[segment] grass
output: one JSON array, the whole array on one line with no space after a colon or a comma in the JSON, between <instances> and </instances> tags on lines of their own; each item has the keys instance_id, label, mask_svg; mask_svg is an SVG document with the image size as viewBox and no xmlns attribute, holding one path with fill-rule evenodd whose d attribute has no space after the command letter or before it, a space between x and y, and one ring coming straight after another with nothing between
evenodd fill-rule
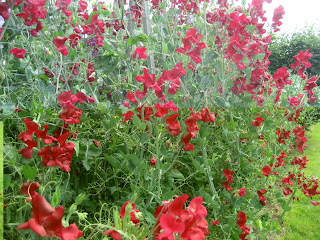
<instances>
[{"instance_id":1,"label":"grass","mask_svg":"<svg viewBox=\"0 0 320 240\"><path fill-rule=\"evenodd\" d=\"M316 207L311 204L310 199L305 196L300 190L296 195L300 200L299 202L294 202L292 206L292 210L286 214L283 220L282 227L282 233L273 239L282 240L315 240L320 239L320 232L318 228L320 220L320 205ZM309 161L305 170L306 175L320 177L320 123L319 123L312 127L312 132L305 133L308 139L307 144L308 146L305 150L304 156L306 156ZM320 197L318 195L312 199L315 201L320 201Z\"/></svg>"},{"instance_id":2,"label":"grass","mask_svg":"<svg viewBox=\"0 0 320 240\"><path fill-rule=\"evenodd\" d=\"M0 172L1 170L0 175L0 211L0 239L3 239L3 124L4 123L0 122Z\"/></svg>"}]
</instances>

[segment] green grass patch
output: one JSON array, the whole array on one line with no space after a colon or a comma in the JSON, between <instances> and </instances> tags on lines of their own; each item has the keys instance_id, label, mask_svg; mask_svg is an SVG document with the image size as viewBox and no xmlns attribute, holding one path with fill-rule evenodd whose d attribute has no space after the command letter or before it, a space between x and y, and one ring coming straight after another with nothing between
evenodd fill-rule
<instances>
[{"instance_id":1,"label":"green grass patch","mask_svg":"<svg viewBox=\"0 0 320 240\"><path fill-rule=\"evenodd\" d=\"M320 232L318 228L320 220L320 206L313 206L311 203L310 198L306 197L301 191L298 191L296 195L300 200L299 202L294 202L292 206L292 210L285 215L282 226L283 226L283 231L281 235L276 240L293 240L320 239ZM320 175L320 123L312 127L312 132L305 133L308 139L307 144L308 146L305 150L304 156L306 156L309 161L305 170L306 175L311 176L319 177ZM313 201L320 201L320 195L313 197Z\"/></svg>"}]
</instances>

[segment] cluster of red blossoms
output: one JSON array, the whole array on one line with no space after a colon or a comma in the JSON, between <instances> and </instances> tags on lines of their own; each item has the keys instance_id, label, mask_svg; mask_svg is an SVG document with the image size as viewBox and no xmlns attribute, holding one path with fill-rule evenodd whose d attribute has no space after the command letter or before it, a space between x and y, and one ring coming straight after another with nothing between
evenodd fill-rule
<instances>
[{"instance_id":1,"label":"cluster of red blossoms","mask_svg":"<svg viewBox=\"0 0 320 240\"><path fill-rule=\"evenodd\" d=\"M200 120L204 122L215 122L215 118L209 110L208 106L207 108L203 109L202 108L200 113L194 113L193 109L191 107L190 110L192 111L189 117L185 120L185 124L187 127L187 134L181 137L181 140L185 145L183 149L186 151L194 150L194 145L190 143L191 138L196 138L196 131L200 131L200 128L198 127L196 122Z\"/></svg>"},{"instance_id":2,"label":"cluster of red blossoms","mask_svg":"<svg viewBox=\"0 0 320 240\"><path fill-rule=\"evenodd\" d=\"M14 48L10 50L9 53L13 54L15 58L25 59L23 58L25 58L24 53L25 55L26 51L25 49Z\"/></svg>"},{"instance_id":3,"label":"cluster of red blossoms","mask_svg":"<svg viewBox=\"0 0 320 240\"><path fill-rule=\"evenodd\" d=\"M227 191L231 191L232 189L231 185L230 187L229 184L233 183L233 176L234 172L232 170L228 169L224 169L223 172L224 177L225 175L226 181L227 182L223 182L222 185Z\"/></svg>"},{"instance_id":4,"label":"cluster of red blossoms","mask_svg":"<svg viewBox=\"0 0 320 240\"><path fill-rule=\"evenodd\" d=\"M237 218L238 216L239 220L237 220L236 224L238 225L240 229L243 233L239 235L240 239L243 240L248 240L245 237L250 234L250 228L246 226L247 218L246 214L243 212L239 212L237 215Z\"/></svg>"},{"instance_id":5,"label":"cluster of red blossoms","mask_svg":"<svg viewBox=\"0 0 320 240\"><path fill-rule=\"evenodd\" d=\"M43 195L39 195L36 191L41 185L38 183L27 182L22 185L21 190L22 194L28 195L27 201L32 201L32 211L33 215L28 221L22 224L17 227L18 230L26 229L30 229L39 235L43 237L47 237L56 236L63 240L75 240L79 238L83 235L83 231L82 233L74 223L64 228L62 225L62 219L64 214L65 208L64 206L60 206L55 209L47 202Z\"/></svg>"},{"instance_id":6,"label":"cluster of red blossoms","mask_svg":"<svg viewBox=\"0 0 320 240\"><path fill-rule=\"evenodd\" d=\"M48 130L49 128L47 124L43 126L44 130L39 130L38 124L34 122L30 119L27 118L23 120L26 125L28 130L20 133L17 138L27 144L28 146L18 151L20 155L21 153L23 157L28 159L32 158L33 152L32 153L33 148L38 146L38 142L33 139L34 132L38 139L42 139L45 144L54 144L54 146L46 146L42 148L38 151L37 155L43 158L41 165L53 167L57 165L64 171L70 172L70 164L72 161L72 157L74 154L74 149L75 145L71 142L65 142L71 133L71 131L67 131L61 134L55 131L55 136L51 136L47 135Z\"/></svg>"},{"instance_id":7,"label":"cluster of red blossoms","mask_svg":"<svg viewBox=\"0 0 320 240\"><path fill-rule=\"evenodd\" d=\"M37 155L43 158L41 165L53 167L57 165L64 171L70 172L70 163L72 162L72 158L75 152L74 149L75 145L71 142L66 142L72 132L67 129L69 124L76 124L80 122L82 113L81 109L77 109L73 104L79 102L81 103L86 102L94 102L93 98L87 98L84 94L80 92L73 96L71 89L70 91L62 93L58 97L58 101L65 109L59 114L59 118L64 122L61 127L61 128L54 132L54 136L47 135L49 127L47 124L43 126L44 130L40 130L38 124L27 118L23 120L27 128L27 131L23 131L18 135L18 139L24 142L28 146L18 151L26 159L32 158L33 154L33 148L38 147L38 142L33 139L34 134L38 139L42 139L45 145L53 144L53 146L49 145L42 148L38 151Z\"/></svg>"},{"instance_id":8,"label":"cluster of red blossoms","mask_svg":"<svg viewBox=\"0 0 320 240\"><path fill-rule=\"evenodd\" d=\"M305 127L304 126L298 127L300 126L296 126L293 130L293 132L296 136L297 137L296 142L297 143L296 147L299 152L304 153L304 149L307 145L304 143L307 142L307 140L304 134L305 134L305 130L304 132Z\"/></svg>"},{"instance_id":9,"label":"cluster of red blossoms","mask_svg":"<svg viewBox=\"0 0 320 240\"><path fill-rule=\"evenodd\" d=\"M199 33L197 33L197 29L191 28L189 29L188 29L186 33L186 37L182 39L184 46L183 48L181 47L175 50L178 52L183 54L187 54L195 63L201 63L202 61L201 56L200 58L201 53L201 49L203 49L207 46L206 45L204 42L200 42L200 40L204 36ZM191 43L195 44L197 46L192 48L192 44Z\"/></svg>"},{"instance_id":10,"label":"cluster of red blossoms","mask_svg":"<svg viewBox=\"0 0 320 240\"><path fill-rule=\"evenodd\" d=\"M191 239L204 240L205 236L209 234L208 228L208 224L205 218L207 214L206 208L202 205L203 201L203 197L197 197L193 198L186 209L182 209L189 196L185 194L184 195L176 198L171 203L167 201L163 202L162 206L157 207L154 217L158 219L156 225L156 229L154 232L155 240L172 240L177 239L173 236L178 234L178 238L182 240L187 240Z\"/></svg>"},{"instance_id":11,"label":"cluster of red blossoms","mask_svg":"<svg viewBox=\"0 0 320 240\"><path fill-rule=\"evenodd\" d=\"M136 214L140 212L136 208L136 206L135 201L132 205L132 211L129 213L130 217L130 221L136 225L141 221L136 217ZM118 231L114 230L109 230L103 233L105 235L110 235L111 238L115 240L122 240L121 234ZM122 220L125 216L126 212L126 206L130 203L129 199L126 203L124 203L120 210L120 217Z\"/></svg>"},{"instance_id":12,"label":"cluster of red blossoms","mask_svg":"<svg viewBox=\"0 0 320 240\"><path fill-rule=\"evenodd\" d=\"M204 240L205 236L209 234L207 221L205 219L207 212L206 208L202 205L203 201L203 197L197 197L193 198L186 209L182 209L189 197L186 193L182 196L178 197L171 202L168 201L164 201L162 206L157 207L154 216L157 220L156 224L154 226L153 236L155 236L155 240L174 240L178 238L182 240L189 240L191 239ZM136 204L133 202L131 212L129 213L130 217L130 221L136 225L140 222L136 215L140 212L136 208ZM121 234L115 230L109 230L103 233L110 236L113 240L122 240ZM121 207L120 214L120 218L123 219L126 213L126 207L129 203L129 200Z\"/></svg>"},{"instance_id":13,"label":"cluster of red blossoms","mask_svg":"<svg viewBox=\"0 0 320 240\"><path fill-rule=\"evenodd\" d=\"M262 126L260 125L264 122L264 118L262 117L256 117L252 123L252 126L257 126L255 127Z\"/></svg>"}]
</instances>

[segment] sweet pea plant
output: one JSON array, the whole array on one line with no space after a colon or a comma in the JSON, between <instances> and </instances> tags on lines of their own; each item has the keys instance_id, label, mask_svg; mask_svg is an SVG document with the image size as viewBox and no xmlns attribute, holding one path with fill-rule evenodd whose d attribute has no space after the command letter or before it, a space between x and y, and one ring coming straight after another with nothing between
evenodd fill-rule
<instances>
[{"instance_id":1,"label":"sweet pea plant","mask_svg":"<svg viewBox=\"0 0 320 240\"><path fill-rule=\"evenodd\" d=\"M307 110L318 103L317 77L307 75L305 70L311 66L309 50L300 51L294 58L294 64L279 69L272 76L268 71L270 52L268 48L273 36L264 29L267 21L263 6L272 0L254 0L247 4L221 0L215 1L189 0L115 1L112 6L99 2L60 0L55 1L37 0L10 0L0 3L0 15L6 20L0 31L2 59L1 67L3 114L6 130L4 189L5 193L5 239L92 239L152 239L156 240L247 239L262 239L275 230L293 200L297 191L302 191L314 206L319 205L318 179L303 172L309 159L293 155L295 149L303 154L307 143L302 118ZM271 26L274 32L279 31L284 13L283 7L279 6L274 13ZM280 219L271 218L269 211L282 207Z\"/></svg>"}]
</instances>

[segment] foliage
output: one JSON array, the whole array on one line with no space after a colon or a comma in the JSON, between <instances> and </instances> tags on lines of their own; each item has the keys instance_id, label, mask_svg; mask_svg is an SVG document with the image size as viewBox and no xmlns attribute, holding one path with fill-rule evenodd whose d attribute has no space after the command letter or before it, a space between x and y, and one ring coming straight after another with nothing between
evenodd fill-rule
<instances>
[{"instance_id":1,"label":"foliage","mask_svg":"<svg viewBox=\"0 0 320 240\"><path fill-rule=\"evenodd\" d=\"M274 73L278 68L282 67L286 67L293 63L293 56L297 55L301 51L305 51L309 48L309 52L313 54L313 57L309 60L312 65L307 71L309 76L314 75L320 75L320 38L319 31L313 27L306 27L304 30L298 31L291 34L275 35L273 36L273 40L271 44L269 50L273 52L269 58L270 62L269 68L270 72Z\"/></svg>"}]
</instances>

